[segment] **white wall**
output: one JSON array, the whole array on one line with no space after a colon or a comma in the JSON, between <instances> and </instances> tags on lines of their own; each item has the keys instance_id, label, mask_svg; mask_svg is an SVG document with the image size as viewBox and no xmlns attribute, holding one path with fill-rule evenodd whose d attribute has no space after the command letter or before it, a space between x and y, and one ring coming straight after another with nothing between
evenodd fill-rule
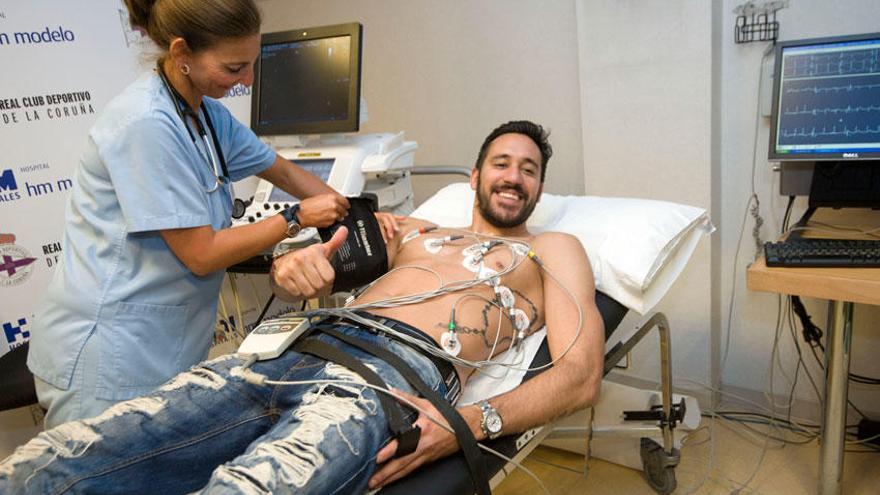
<instances>
[{"instance_id":1,"label":"white wall","mask_svg":"<svg viewBox=\"0 0 880 495\"><path fill-rule=\"evenodd\" d=\"M745 271L755 252L751 232L755 222L749 217L735 270L734 255L752 182L751 175L755 131L757 123L757 150L754 155L756 191L761 203L760 210L765 222L760 232L764 240L772 240L778 235L787 199L778 194L778 177L767 160L769 118L756 118L759 74L763 52L768 43L734 44L733 31L735 16L732 12L739 1L725 0L723 4L722 38L721 129L720 181L722 185L723 207L718 217L721 233L721 278L717 280L723 303L722 321L726 321L728 302L735 282L735 308L732 320L729 355L723 378L729 389L765 390L776 319L777 297L770 294L749 292L745 287ZM842 0L831 2L820 0L792 0L789 7L779 12L780 41L878 31L880 3L875 0ZM880 375L877 353L880 348L880 331L875 327L880 320L880 309L859 304L855 309L852 363L852 372L876 377ZM863 411L880 411L880 390L850 384L850 399ZM782 335L781 368L792 376L797 363L791 338L787 332ZM824 301L804 299L814 323L825 328L826 308ZM812 388L802 374L796 392L796 397L809 402L816 402ZM779 396L787 396L790 382L781 377L777 368L774 393ZM814 359L805 348L813 377L822 377ZM795 219L803 212L805 205L800 199L793 215ZM816 412L815 406L799 410L805 416Z\"/></svg>"},{"instance_id":2,"label":"white wall","mask_svg":"<svg viewBox=\"0 0 880 495\"><path fill-rule=\"evenodd\" d=\"M650 198L678 202L706 208L710 208L711 159L711 4L702 0L663 2L591 0L578 3L581 91L585 181L587 194ZM708 382L710 366L710 241L703 239L687 268L657 308L667 314L672 331L673 371L675 375ZM654 336L649 342L636 348L631 369L621 375L657 382L659 357ZM631 314L622 326L638 324L643 319ZM693 384L677 383L682 388L693 388ZM717 222L717 212L712 212L713 221Z\"/></svg>"},{"instance_id":3,"label":"white wall","mask_svg":"<svg viewBox=\"0 0 880 495\"><path fill-rule=\"evenodd\" d=\"M266 0L259 3L264 13L264 32L356 21L364 25L362 94L368 103L369 120L361 132L386 132L402 130L419 144L415 157L416 165L457 165L472 166L482 140L496 125L513 119L526 118L550 127L555 154L549 164L546 191L563 194L583 194L583 181L575 8L573 0L532 1L526 0L452 1L412 0ZM417 200L423 199L429 189L416 186Z\"/></svg>"}]
</instances>

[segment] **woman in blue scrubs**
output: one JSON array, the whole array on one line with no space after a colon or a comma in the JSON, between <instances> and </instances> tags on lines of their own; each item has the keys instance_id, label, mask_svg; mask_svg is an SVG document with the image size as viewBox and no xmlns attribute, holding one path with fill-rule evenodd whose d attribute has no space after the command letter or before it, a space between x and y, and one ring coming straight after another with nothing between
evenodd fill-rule
<instances>
[{"instance_id":1,"label":"woman in blue scrubs","mask_svg":"<svg viewBox=\"0 0 880 495\"><path fill-rule=\"evenodd\" d=\"M252 85L253 66L260 49L260 15L252 0L126 0L132 24L147 33L161 50L156 69L145 74L111 101L90 130L66 213L63 256L36 318L27 363L34 374L40 403L48 409L45 427L96 415L114 403L144 394L206 357L212 341L217 302L226 267L257 255L285 238L292 221L304 226L328 226L346 215L349 202L316 177L277 155L216 100L237 84ZM232 199L229 183L256 174L302 200L298 211L288 211L254 224L230 228Z\"/></svg>"}]
</instances>

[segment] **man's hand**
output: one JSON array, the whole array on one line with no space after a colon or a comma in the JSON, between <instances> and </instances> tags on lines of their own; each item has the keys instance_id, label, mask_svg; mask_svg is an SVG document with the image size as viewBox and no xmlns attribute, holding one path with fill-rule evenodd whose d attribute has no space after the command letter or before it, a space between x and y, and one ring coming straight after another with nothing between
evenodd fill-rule
<instances>
[{"instance_id":1,"label":"man's hand","mask_svg":"<svg viewBox=\"0 0 880 495\"><path fill-rule=\"evenodd\" d=\"M348 199L337 193L328 193L314 196L305 199L300 202L300 208L297 216L301 226L306 227L327 227L343 219L347 214L350 205Z\"/></svg>"},{"instance_id":2,"label":"man's hand","mask_svg":"<svg viewBox=\"0 0 880 495\"><path fill-rule=\"evenodd\" d=\"M395 237L396 233L401 229L398 222L403 220L407 217L392 214L387 212L375 212L374 214L379 224L383 238L386 244Z\"/></svg>"},{"instance_id":3,"label":"man's hand","mask_svg":"<svg viewBox=\"0 0 880 495\"><path fill-rule=\"evenodd\" d=\"M335 279L335 273L329 261L344 242L348 234L348 229L343 226L336 231L331 239L324 243L313 244L305 248L293 251L275 260L272 267L272 275L276 284L290 295L292 299L306 299L314 297L331 286Z\"/></svg>"},{"instance_id":4,"label":"man's hand","mask_svg":"<svg viewBox=\"0 0 880 495\"><path fill-rule=\"evenodd\" d=\"M416 451L404 457L392 459L397 449L397 440L393 440L377 453L376 462L381 466L369 481L369 489L377 489L407 475L418 467L456 452L460 448L456 435L430 419L421 411L415 425L421 428L421 435ZM415 404L449 428L449 424L438 410L427 400L399 390L394 391ZM470 425L466 412L471 412L473 406L459 410Z\"/></svg>"}]
</instances>

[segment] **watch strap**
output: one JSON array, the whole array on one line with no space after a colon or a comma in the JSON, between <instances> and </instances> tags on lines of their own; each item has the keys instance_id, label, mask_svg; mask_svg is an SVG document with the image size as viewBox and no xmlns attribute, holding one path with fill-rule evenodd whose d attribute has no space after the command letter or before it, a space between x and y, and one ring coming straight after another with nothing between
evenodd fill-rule
<instances>
[{"instance_id":1,"label":"watch strap","mask_svg":"<svg viewBox=\"0 0 880 495\"><path fill-rule=\"evenodd\" d=\"M281 215L284 217L285 221L289 223L293 221L300 225L300 222L298 217L298 213L300 208L300 204L298 203L290 207L281 211Z\"/></svg>"}]
</instances>

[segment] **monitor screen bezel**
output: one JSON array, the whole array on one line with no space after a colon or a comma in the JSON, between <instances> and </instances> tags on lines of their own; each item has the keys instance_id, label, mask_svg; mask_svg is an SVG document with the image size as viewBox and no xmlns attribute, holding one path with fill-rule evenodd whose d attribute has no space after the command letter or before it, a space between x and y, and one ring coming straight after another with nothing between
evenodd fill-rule
<instances>
[{"instance_id":1,"label":"monitor screen bezel","mask_svg":"<svg viewBox=\"0 0 880 495\"><path fill-rule=\"evenodd\" d=\"M781 42L776 45L775 52L772 101L770 127L769 150L768 156L771 161L846 161L877 160L880 156L880 152L858 152L855 157L849 152L783 153L779 153L776 146L778 123L778 112L781 83L782 53L787 48L839 43L846 43L855 41L880 40L880 32L871 33L793 40Z\"/></svg>"},{"instance_id":2,"label":"monitor screen bezel","mask_svg":"<svg viewBox=\"0 0 880 495\"><path fill-rule=\"evenodd\" d=\"M360 124L360 113L362 25L358 22L306 28L262 34L260 55L254 65L254 78L251 102L251 128L255 134L268 136L281 135L321 134L347 132L358 132ZM260 103L261 99L260 84L260 69L263 46L323 39L350 36L350 64L349 73L350 79L348 91L347 119L274 124L260 122Z\"/></svg>"}]
</instances>

